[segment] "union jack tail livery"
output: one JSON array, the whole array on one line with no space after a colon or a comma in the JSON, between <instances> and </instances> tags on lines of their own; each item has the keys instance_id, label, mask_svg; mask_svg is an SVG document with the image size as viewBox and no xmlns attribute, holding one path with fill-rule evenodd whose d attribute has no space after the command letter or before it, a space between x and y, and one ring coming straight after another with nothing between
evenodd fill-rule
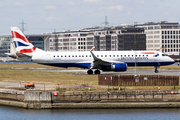
<instances>
[{"instance_id":1,"label":"union jack tail livery","mask_svg":"<svg viewBox=\"0 0 180 120\"><path fill-rule=\"evenodd\" d=\"M24 35L17 27L11 27L12 37L13 35L14 44L16 51L16 53L33 53L36 49L37 48L33 46L30 42Z\"/></svg>"}]
</instances>

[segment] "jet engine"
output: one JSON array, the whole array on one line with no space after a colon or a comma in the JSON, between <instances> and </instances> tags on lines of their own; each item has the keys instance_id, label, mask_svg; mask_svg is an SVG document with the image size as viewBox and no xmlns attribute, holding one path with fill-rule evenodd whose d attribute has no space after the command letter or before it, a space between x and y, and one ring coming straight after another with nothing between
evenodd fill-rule
<instances>
[{"instance_id":1,"label":"jet engine","mask_svg":"<svg viewBox=\"0 0 180 120\"><path fill-rule=\"evenodd\" d=\"M116 63L114 64L113 64L109 66L101 66L101 70L104 71L116 71L114 72L122 71L126 71L127 69L127 64L125 63Z\"/></svg>"}]
</instances>

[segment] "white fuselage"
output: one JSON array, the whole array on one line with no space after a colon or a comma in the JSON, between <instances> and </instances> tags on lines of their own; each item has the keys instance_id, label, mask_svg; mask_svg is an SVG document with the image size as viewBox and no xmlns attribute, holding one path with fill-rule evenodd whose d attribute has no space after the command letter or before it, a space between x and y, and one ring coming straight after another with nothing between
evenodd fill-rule
<instances>
[{"instance_id":1,"label":"white fuselage","mask_svg":"<svg viewBox=\"0 0 180 120\"><path fill-rule=\"evenodd\" d=\"M156 66L169 65L174 63L174 60L172 59L168 56L161 52L155 51L93 51L94 55L98 58L102 59L102 60L110 62L125 63L129 66L134 66L136 62L137 67L138 66ZM89 67L92 63L94 59L89 51L85 52L37 52L33 53L32 57L32 61L37 63L55 66L62 67L76 67L89 68ZM151 54L154 52L156 54Z\"/></svg>"}]
</instances>

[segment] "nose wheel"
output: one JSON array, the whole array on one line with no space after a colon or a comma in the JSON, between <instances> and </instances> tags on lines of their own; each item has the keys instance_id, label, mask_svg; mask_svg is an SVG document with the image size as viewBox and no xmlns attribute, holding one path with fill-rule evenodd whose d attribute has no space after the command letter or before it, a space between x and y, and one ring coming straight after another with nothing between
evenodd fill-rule
<instances>
[{"instance_id":1,"label":"nose wheel","mask_svg":"<svg viewBox=\"0 0 180 120\"><path fill-rule=\"evenodd\" d=\"M157 68L159 67L155 67L155 73L158 73L159 72Z\"/></svg>"}]
</instances>

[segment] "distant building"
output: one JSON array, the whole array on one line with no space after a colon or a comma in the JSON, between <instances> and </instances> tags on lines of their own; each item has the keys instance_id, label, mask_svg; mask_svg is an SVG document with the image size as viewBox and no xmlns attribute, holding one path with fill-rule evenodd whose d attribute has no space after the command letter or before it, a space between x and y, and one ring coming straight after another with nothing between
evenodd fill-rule
<instances>
[{"instance_id":1,"label":"distant building","mask_svg":"<svg viewBox=\"0 0 180 120\"><path fill-rule=\"evenodd\" d=\"M146 35L143 28L134 28L134 26L129 26L125 25L127 26L114 26L98 27L86 28L76 31L53 32L51 33L39 35L26 35L26 36L32 44L36 47L46 51L89 51L94 46L96 51L107 51L128 50L146 50ZM5 56L7 56L3 54L7 52L9 53L10 51L11 53L15 52L15 48L14 47L10 42L12 38L11 36L0 36L0 57Z\"/></svg>"},{"instance_id":2,"label":"distant building","mask_svg":"<svg viewBox=\"0 0 180 120\"><path fill-rule=\"evenodd\" d=\"M111 27L100 27L88 28L77 31L69 31L52 33L52 34L49 40L49 51L88 51L93 47L95 46L95 50L100 51L106 51L125 50L146 50L146 36L144 32L144 29L140 28L135 28L135 30L132 26L129 28L124 28L124 26L119 26L115 27L109 26Z\"/></svg>"},{"instance_id":3,"label":"distant building","mask_svg":"<svg viewBox=\"0 0 180 120\"><path fill-rule=\"evenodd\" d=\"M107 34L95 35L95 46L98 51L102 51L103 50L107 51L124 50L146 50L146 35L144 33L144 29L140 28L135 28L137 29L131 28L121 28L123 29L111 31Z\"/></svg>"},{"instance_id":4,"label":"distant building","mask_svg":"<svg viewBox=\"0 0 180 120\"><path fill-rule=\"evenodd\" d=\"M136 26L139 27L144 28L146 35L146 49L149 50L158 50L162 48L165 48L165 52L170 54L173 53L179 54L180 52L180 27L179 23L170 23L166 21L160 21L156 23L154 22L149 22L142 24Z\"/></svg>"},{"instance_id":5,"label":"distant building","mask_svg":"<svg viewBox=\"0 0 180 120\"><path fill-rule=\"evenodd\" d=\"M0 36L0 57L4 57L8 56L3 53L15 53L15 47L14 47L12 43L11 45L12 36L10 35L8 36ZM45 40L49 38L49 35L26 35L26 36L29 40L34 46L43 50L45 50Z\"/></svg>"},{"instance_id":6,"label":"distant building","mask_svg":"<svg viewBox=\"0 0 180 120\"><path fill-rule=\"evenodd\" d=\"M10 42L11 36L0 36L0 57L4 57L8 56L3 53L10 53L11 50L9 49L11 49L10 44Z\"/></svg>"}]
</instances>

